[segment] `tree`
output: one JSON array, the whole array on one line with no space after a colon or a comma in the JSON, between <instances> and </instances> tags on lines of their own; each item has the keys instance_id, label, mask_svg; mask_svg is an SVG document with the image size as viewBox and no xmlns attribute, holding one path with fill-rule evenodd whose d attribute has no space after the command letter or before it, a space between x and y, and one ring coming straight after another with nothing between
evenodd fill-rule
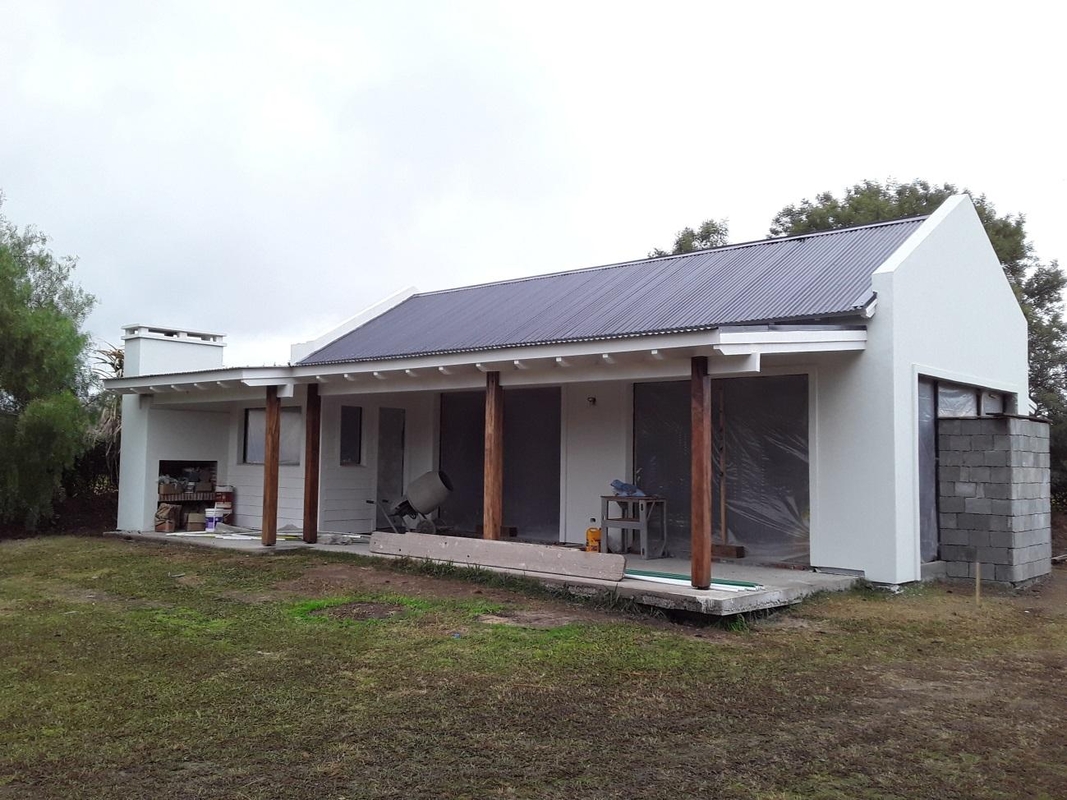
<instances>
[{"instance_id":1,"label":"tree","mask_svg":"<svg viewBox=\"0 0 1067 800\"><path fill-rule=\"evenodd\" d=\"M86 446L89 417L82 400L91 382L83 361L89 338L79 330L96 299L71 281L76 259L57 259L47 248L48 237L33 228L19 229L0 215L0 349L0 520L20 522L32 530L40 519L51 515L52 502L63 475Z\"/></svg>"},{"instance_id":2,"label":"tree","mask_svg":"<svg viewBox=\"0 0 1067 800\"><path fill-rule=\"evenodd\" d=\"M726 219L718 220L710 219L705 221L695 230L688 226L677 233L673 247L670 252L657 248L649 253L649 257L657 257L690 253L700 250L723 246L728 243L728 223Z\"/></svg>"},{"instance_id":3,"label":"tree","mask_svg":"<svg viewBox=\"0 0 1067 800\"><path fill-rule=\"evenodd\" d=\"M828 191L786 207L775 216L769 232L770 237L797 235L931 213L951 195L963 192L970 194L982 223L1028 322L1030 393L1039 413L1048 416L1053 424L1051 447L1053 494L1067 492L1067 324L1064 320L1062 295L1067 279L1057 262L1041 263L1026 237L1024 216L1000 216L984 195L977 195L947 183L938 186L919 180L904 184L891 181L883 183L867 180L848 188L840 199ZM1021 412L1027 411L1023 398Z\"/></svg>"}]
</instances>

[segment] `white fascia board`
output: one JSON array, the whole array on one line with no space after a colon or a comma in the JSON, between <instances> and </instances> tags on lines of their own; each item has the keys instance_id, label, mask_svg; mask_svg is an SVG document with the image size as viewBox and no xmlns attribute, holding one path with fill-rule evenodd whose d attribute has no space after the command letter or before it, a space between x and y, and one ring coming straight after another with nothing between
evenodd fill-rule
<instances>
[{"instance_id":1,"label":"white fascia board","mask_svg":"<svg viewBox=\"0 0 1067 800\"><path fill-rule=\"evenodd\" d=\"M866 349L867 333L866 329L829 330L785 330L748 332L736 330L722 333L719 344L714 346L715 350L724 355L742 355L751 353L768 354L842 352L862 350Z\"/></svg>"},{"instance_id":2,"label":"white fascia board","mask_svg":"<svg viewBox=\"0 0 1067 800\"><path fill-rule=\"evenodd\" d=\"M418 293L417 287L409 286L387 297L362 311L331 330L310 341L301 343L293 343L290 347L290 360L293 364L395 307Z\"/></svg>"},{"instance_id":3,"label":"white fascia board","mask_svg":"<svg viewBox=\"0 0 1067 800\"><path fill-rule=\"evenodd\" d=\"M338 387L329 393L348 393L374 387L374 391L409 389L453 388L468 384L474 376L489 371L501 371L503 382L518 385L525 383L563 383L595 375L604 379L653 377L687 370L690 356L704 355L710 357L709 369L719 374L752 374L759 371L759 355L764 354L863 350L866 343L866 330L815 329L769 331L755 328L664 334L603 341L577 342L339 364L229 369L105 380L105 389L118 393L147 393L270 386L290 386L306 382Z\"/></svg>"},{"instance_id":4,"label":"white fascia board","mask_svg":"<svg viewBox=\"0 0 1067 800\"><path fill-rule=\"evenodd\" d=\"M283 385L294 382L289 373L290 367L264 367L260 368L227 368L215 370L109 379L104 381L104 390L118 394L166 393L176 391L201 392L211 390L253 385Z\"/></svg>"}]
</instances>

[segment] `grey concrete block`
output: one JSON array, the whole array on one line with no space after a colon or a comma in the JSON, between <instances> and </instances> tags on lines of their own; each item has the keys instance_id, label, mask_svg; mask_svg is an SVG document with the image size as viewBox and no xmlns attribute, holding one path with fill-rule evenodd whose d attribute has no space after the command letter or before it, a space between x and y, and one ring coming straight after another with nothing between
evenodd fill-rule
<instances>
[{"instance_id":1,"label":"grey concrete block","mask_svg":"<svg viewBox=\"0 0 1067 800\"><path fill-rule=\"evenodd\" d=\"M945 530L957 528L957 515L954 513L947 513L941 512L939 515L939 528L944 532Z\"/></svg>"},{"instance_id":2,"label":"grey concrete block","mask_svg":"<svg viewBox=\"0 0 1067 800\"><path fill-rule=\"evenodd\" d=\"M1007 483L1012 481L1013 472L1012 468L1004 466L1005 467L990 467L990 478L991 482L1003 483Z\"/></svg>"},{"instance_id":3,"label":"grey concrete block","mask_svg":"<svg viewBox=\"0 0 1067 800\"><path fill-rule=\"evenodd\" d=\"M986 466L982 466L978 467L964 468L969 470L969 474L967 480L973 481L977 483L989 483L991 480L991 473L993 468Z\"/></svg>"},{"instance_id":4,"label":"grey concrete block","mask_svg":"<svg viewBox=\"0 0 1067 800\"><path fill-rule=\"evenodd\" d=\"M966 498L973 498L977 496L978 487L976 483L968 481L959 481L952 484L946 484L941 493L945 495L953 495Z\"/></svg>"},{"instance_id":5,"label":"grey concrete block","mask_svg":"<svg viewBox=\"0 0 1067 800\"><path fill-rule=\"evenodd\" d=\"M940 464L950 466L959 466L963 465L963 452L952 450L942 450L940 457Z\"/></svg>"},{"instance_id":6,"label":"grey concrete block","mask_svg":"<svg viewBox=\"0 0 1067 800\"><path fill-rule=\"evenodd\" d=\"M990 532L983 530L976 530L972 529L967 531L968 535L968 545L974 547L989 546L989 540Z\"/></svg>"},{"instance_id":7,"label":"grey concrete block","mask_svg":"<svg viewBox=\"0 0 1067 800\"><path fill-rule=\"evenodd\" d=\"M979 531L989 531L989 516L985 514L969 513L960 513L957 518L957 523L960 529Z\"/></svg>"},{"instance_id":8,"label":"grey concrete block","mask_svg":"<svg viewBox=\"0 0 1067 800\"><path fill-rule=\"evenodd\" d=\"M980 562L981 566L981 580L984 582L998 580L995 576L998 568L1007 565L1000 565L992 563ZM978 576L978 564L972 561L968 564L969 568L969 577L974 578Z\"/></svg>"},{"instance_id":9,"label":"grey concrete block","mask_svg":"<svg viewBox=\"0 0 1067 800\"><path fill-rule=\"evenodd\" d=\"M989 531L989 547L1012 548L1017 547L1019 534L1009 531Z\"/></svg>"},{"instance_id":10,"label":"grey concrete block","mask_svg":"<svg viewBox=\"0 0 1067 800\"><path fill-rule=\"evenodd\" d=\"M1014 583L1032 579L1050 573L1052 563L1048 560L1039 560L1023 564L1011 565L1001 565L996 568L996 580Z\"/></svg>"},{"instance_id":11,"label":"grey concrete block","mask_svg":"<svg viewBox=\"0 0 1067 800\"><path fill-rule=\"evenodd\" d=\"M982 454L982 464L992 467L1004 467L1009 466L1011 453L1007 451L987 451ZM965 456L971 454L962 454ZM966 457L963 462L966 463Z\"/></svg>"},{"instance_id":12,"label":"grey concrete block","mask_svg":"<svg viewBox=\"0 0 1067 800\"><path fill-rule=\"evenodd\" d=\"M1013 463L1018 466L1027 467L1032 467L1037 466L1037 453L1026 451L1021 451L1013 453Z\"/></svg>"},{"instance_id":13,"label":"grey concrete block","mask_svg":"<svg viewBox=\"0 0 1067 800\"><path fill-rule=\"evenodd\" d=\"M990 513L993 515L1009 516L1014 514L1013 505L1015 501L1006 499L990 499L991 506Z\"/></svg>"},{"instance_id":14,"label":"grey concrete block","mask_svg":"<svg viewBox=\"0 0 1067 800\"><path fill-rule=\"evenodd\" d=\"M965 578L970 577L969 566L967 562L956 562L950 561L947 565L947 574L949 577L960 578Z\"/></svg>"},{"instance_id":15,"label":"grey concrete block","mask_svg":"<svg viewBox=\"0 0 1067 800\"><path fill-rule=\"evenodd\" d=\"M939 506L942 512L957 513L964 511L964 498L952 496L941 495L939 499Z\"/></svg>"},{"instance_id":16,"label":"grey concrete block","mask_svg":"<svg viewBox=\"0 0 1067 800\"><path fill-rule=\"evenodd\" d=\"M959 530L954 527L950 528L941 527L940 534L940 542L943 547L947 545L956 545L971 546L970 531ZM941 557L944 558L944 552Z\"/></svg>"},{"instance_id":17,"label":"grey concrete block","mask_svg":"<svg viewBox=\"0 0 1067 800\"><path fill-rule=\"evenodd\" d=\"M953 419L942 419L938 421L938 429L939 437L943 439L945 436L952 435L957 435L961 433L961 424L959 420Z\"/></svg>"},{"instance_id":18,"label":"grey concrete block","mask_svg":"<svg viewBox=\"0 0 1067 800\"><path fill-rule=\"evenodd\" d=\"M939 466L938 472L939 480L945 482L950 482L962 480L971 480L969 473L965 478L964 473L965 468L958 466Z\"/></svg>"},{"instance_id":19,"label":"grey concrete block","mask_svg":"<svg viewBox=\"0 0 1067 800\"><path fill-rule=\"evenodd\" d=\"M1007 564L1012 563L1011 555L1014 551L1007 548L982 547L978 548L977 559L984 563L1001 564Z\"/></svg>"},{"instance_id":20,"label":"grey concrete block","mask_svg":"<svg viewBox=\"0 0 1067 800\"><path fill-rule=\"evenodd\" d=\"M992 514L992 501L987 498L965 497L965 512L972 514Z\"/></svg>"},{"instance_id":21,"label":"grey concrete block","mask_svg":"<svg viewBox=\"0 0 1067 800\"><path fill-rule=\"evenodd\" d=\"M1004 532L1013 530L1013 516L1007 515L990 514L986 517L988 530L991 532Z\"/></svg>"},{"instance_id":22,"label":"grey concrete block","mask_svg":"<svg viewBox=\"0 0 1067 800\"><path fill-rule=\"evenodd\" d=\"M980 451L965 451L961 453L962 457L962 462L964 466L982 466L986 465L993 466L996 464L987 464L987 456L992 455L996 455L996 453L991 453ZM1002 456L1007 454L1001 453Z\"/></svg>"},{"instance_id":23,"label":"grey concrete block","mask_svg":"<svg viewBox=\"0 0 1067 800\"><path fill-rule=\"evenodd\" d=\"M971 437L971 450L989 450L993 449L993 436L988 434L983 434L981 435L976 435Z\"/></svg>"},{"instance_id":24,"label":"grey concrete block","mask_svg":"<svg viewBox=\"0 0 1067 800\"><path fill-rule=\"evenodd\" d=\"M979 551L989 548L981 548L968 545L950 545L942 543L940 550L941 559L952 562L964 562L971 561L975 559Z\"/></svg>"},{"instance_id":25,"label":"grey concrete block","mask_svg":"<svg viewBox=\"0 0 1067 800\"><path fill-rule=\"evenodd\" d=\"M995 435L993 438L993 449L998 450L1006 451L1011 449L1011 440L1009 435Z\"/></svg>"},{"instance_id":26,"label":"grey concrete block","mask_svg":"<svg viewBox=\"0 0 1067 800\"><path fill-rule=\"evenodd\" d=\"M993 499L1007 500L1012 497L1013 492L1011 484L1001 483L988 483L983 486L982 496Z\"/></svg>"},{"instance_id":27,"label":"grey concrete block","mask_svg":"<svg viewBox=\"0 0 1067 800\"><path fill-rule=\"evenodd\" d=\"M1024 547L1015 548L1009 551L1010 557L1007 563L1017 565L1030 563L1036 561L1042 561L1051 559L1051 542L1046 542Z\"/></svg>"}]
</instances>

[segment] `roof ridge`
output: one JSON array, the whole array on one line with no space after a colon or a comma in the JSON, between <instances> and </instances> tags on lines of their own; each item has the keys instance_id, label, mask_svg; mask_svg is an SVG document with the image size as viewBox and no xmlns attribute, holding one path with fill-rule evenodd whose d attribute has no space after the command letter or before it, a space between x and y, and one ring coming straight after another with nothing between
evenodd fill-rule
<instances>
[{"instance_id":1,"label":"roof ridge","mask_svg":"<svg viewBox=\"0 0 1067 800\"><path fill-rule=\"evenodd\" d=\"M641 263L650 263L672 259L681 259L699 256L712 252L718 252L781 243L793 240L798 240L835 235L879 227L885 227L927 219L931 215L925 214L882 221L849 227L818 231L783 237L770 237L697 250L688 253L674 254L616 262L595 266L485 282L417 293L411 297L422 297L446 294L473 289L514 284L574 274L588 273L616 269Z\"/></svg>"}]
</instances>

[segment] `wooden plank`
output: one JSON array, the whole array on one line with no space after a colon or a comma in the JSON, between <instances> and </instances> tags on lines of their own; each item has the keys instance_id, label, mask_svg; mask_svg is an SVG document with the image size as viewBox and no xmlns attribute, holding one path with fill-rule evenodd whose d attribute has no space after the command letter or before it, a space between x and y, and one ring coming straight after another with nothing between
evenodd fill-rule
<instances>
[{"instance_id":1,"label":"wooden plank","mask_svg":"<svg viewBox=\"0 0 1067 800\"><path fill-rule=\"evenodd\" d=\"M373 553L493 568L502 568L528 572L612 581L622 581L625 569L625 557L620 554L592 553L573 548L472 538L415 534L399 534L376 532L371 537L369 550Z\"/></svg>"},{"instance_id":2,"label":"wooden plank","mask_svg":"<svg viewBox=\"0 0 1067 800\"><path fill-rule=\"evenodd\" d=\"M318 533L321 415L321 403L318 384L308 384L305 420L306 425L305 436L303 516L303 541L310 543L317 542Z\"/></svg>"},{"instance_id":3,"label":"wooden plank","mask_svg":"<svg viewBox=\"0 0 1067 800\"><path fill-rule=\"evenodd\" d=\"M486 539L496 540L501 538L501 528L503 516L503 393L500 383L500 372L491 371L486 374L486 399L484 433L485 453L484 468L483 517L483 534Z\"/></svg>"},{"instance_id":4,"label":"wooden plank","mask_svg":"<svg viewBox=\"0 0 1067 800\"><path fill-rule=\"evenodd\" d=\"M711 484L712 447L711 426L710 379L708 375L708 362L706 357L699 356L691 358L691 582L696 589L706 589L710 587L712 543L711 520L712 499Z\"/></svg>"},{"instance_id":5,"label":"wooden plank","mask_svg":"<svg viewBox=\"0 0 1067 800\"><path fill-rule=\"evenodd\" d=\"M277 386L267 386L266 391L265 436L265 451L263 471L263 501L261 542L266 546L272 546L276 544L278 522L278 479L280 448L280 403Z\"/></svg>"}]
</instances>

